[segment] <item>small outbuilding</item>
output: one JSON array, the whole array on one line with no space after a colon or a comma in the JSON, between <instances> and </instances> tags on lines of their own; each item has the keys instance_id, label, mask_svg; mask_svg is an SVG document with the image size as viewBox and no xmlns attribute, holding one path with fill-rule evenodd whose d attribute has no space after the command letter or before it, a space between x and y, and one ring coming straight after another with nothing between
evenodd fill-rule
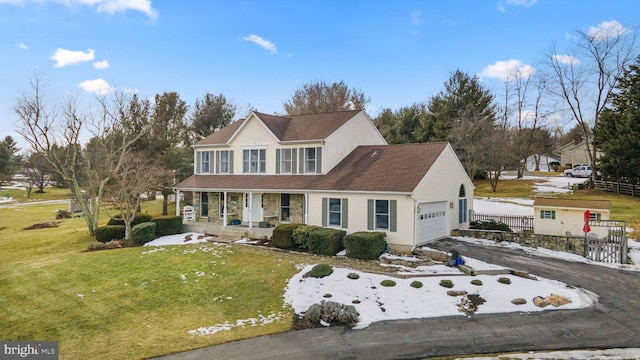
<instances>
[{"instance_id":1,"label":"small outbuilding","mask_svg":"<svg viewBox=\"0 0 640 360\"><path fill-rule=\"evenodd\" d=\"M610 220L610 200L582 200L538 197L534 201L534 233L544 235L567 236L584 236L585 214L588 211L589 220ZM596 234L599 239L608 236L608 227L591 226L589 233Z\"/></svg>"}]
</instances>

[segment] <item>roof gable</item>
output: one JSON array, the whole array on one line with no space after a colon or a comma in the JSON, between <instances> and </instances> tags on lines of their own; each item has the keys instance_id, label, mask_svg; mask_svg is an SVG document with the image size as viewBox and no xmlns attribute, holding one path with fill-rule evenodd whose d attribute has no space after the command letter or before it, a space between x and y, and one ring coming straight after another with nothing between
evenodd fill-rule
<instances>
[{"instance_id":1,"label":"roof gable","mask_svg":"<svg viewBox=\"0 0 640 360\"><path fill-rule=\"evenodd\" d=\"M348 190L412 192L420 182L447 146L446 142L433 143L359 146L355 149L329 172L322 183L322 187L328 190Z\"/></svg>"},{"instance_id":2,"label":"roof gable","mask_svg":"<svg viewBox=\"0 0 640 360\"><path fill-rule=\"evenodd\" d=\"M352 110L348 111L343 111L327 113L292 115L271 115L257 112L253 112L247 119L253 116L261 121L268 131L280 142L312 141L317 140L324 140L351 119L358 114L362 110ZM246 120L238 120L195 143L195 146L216 145L221 145L228 144L242 128Z\"/></svg>"}]
</instances>

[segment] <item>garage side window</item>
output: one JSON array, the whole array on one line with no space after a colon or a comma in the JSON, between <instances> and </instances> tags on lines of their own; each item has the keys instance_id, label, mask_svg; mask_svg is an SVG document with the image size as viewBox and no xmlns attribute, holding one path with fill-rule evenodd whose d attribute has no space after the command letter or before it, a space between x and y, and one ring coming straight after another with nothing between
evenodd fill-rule
<instances>
[{"instance_id":1,"label":"garage side window","mask_svg":"<svg viewBox=\"0 0 640 360\"><path fill-rule=\"evenodd\" d=\"M368 199L368 230L386 230L392 232L397 232L397 200L386 200Z\"/></svg>"},{"instance_id":2,"label":"garage side window","mask_svg":"<svg viewBox=\"0 0 640 360\"><path fill-rule=\"evenodd\" d=\"M459 214L459 224L461 224L466 223L468 219L467 216L468 212L467 203L466 193L464 185L460 185L459 196L459 202L458 206Z\"/></svg>"}]
</instances>

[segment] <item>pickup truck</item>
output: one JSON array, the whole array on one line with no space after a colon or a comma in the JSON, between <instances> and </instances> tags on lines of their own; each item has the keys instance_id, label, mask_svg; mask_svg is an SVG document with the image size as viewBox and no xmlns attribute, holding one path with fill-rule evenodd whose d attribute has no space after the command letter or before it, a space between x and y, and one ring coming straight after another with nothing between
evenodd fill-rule
<instances>
[{"instance_id":1,"label":"pickup truck","mask_svg":"<svg viewBox=\"0 0 640 360\"><path fill-rule=\"evenodd\" d=\"M564 171L564 175L568 177L584 177L586 178L591 177L592 172L592 168L590 166L584 165L580 165L576 166L572 169L568 169ZM598 170L596 173L597 177L601 177L601 174Z\"/></svg>"}]
</instances>

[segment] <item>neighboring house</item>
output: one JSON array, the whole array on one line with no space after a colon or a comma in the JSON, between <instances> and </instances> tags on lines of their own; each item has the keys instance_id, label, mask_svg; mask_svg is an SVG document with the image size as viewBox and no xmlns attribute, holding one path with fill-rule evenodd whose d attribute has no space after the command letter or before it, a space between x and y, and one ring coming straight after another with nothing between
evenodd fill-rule
<instances>
[{"instance_id":1,"label":"neighboring house","mask_svg":"<svg viewBox=\"0 0 640 360\"><path fill-rule=\"evenodd\" d=\"M577 144L572 140L571 142L561 147L557 152L560 156L560 161L561 165L566 166L573 167L577 165L585 164L589 164L587 152L587 148L585 140ZM593 144L590 144L590 148L593 149ZM599 156L601 152L597 152L597 156Z\"/></svg>"},{"instance_id":2,"label":"neighboring house","mask_svg":"<svg viewBox=\"0 0 640 360\"><path fill-rule=\"evenodd\" d=\"M397 250L406 250L433 239L450 235L451 229L468 228L470 211L473 207L473 186L450 144L445 142L417 144L388 145L364 111L345 111L319 114L277 116L254 112L245 119L237 121L194 144L194 175L173 187L178 192L192 192L198 220L222 225L241 224L250 228L262 224L300 223L344 229L349 233L360 231L384 231L390 247ZM180 203L176 210L179 216Z\"/></svg>"},{"instance_id":3,"label":"neighboring house","mask_svg":"<svg viewBox=\"0 0 640 360\"><path fill-rule=\"evenodd\" d=\"M527 171L536 171L537 163L539 160L539 171L554 171L561 163L558 158L547 155L542 155L534 154L527 157L525 161L525 167Z\"/></svg>"},{"instance_id":4,"label":"neighboring house","mask_svg":"<svg viewBox=\"0 0 640 360\"><path fill-rule=\"evenodd\" d=\"M590 220L610 220L610 200L582 200L551 198L535 198L534 203L534 233L546 235L567 236L584 236L583 227L585 223L584 219L585 211L589 209L590 215ZM599 238L608 236L608 227L595 226L591 226L591 233L597 234Z\"/></svg>"}]
</instances>

